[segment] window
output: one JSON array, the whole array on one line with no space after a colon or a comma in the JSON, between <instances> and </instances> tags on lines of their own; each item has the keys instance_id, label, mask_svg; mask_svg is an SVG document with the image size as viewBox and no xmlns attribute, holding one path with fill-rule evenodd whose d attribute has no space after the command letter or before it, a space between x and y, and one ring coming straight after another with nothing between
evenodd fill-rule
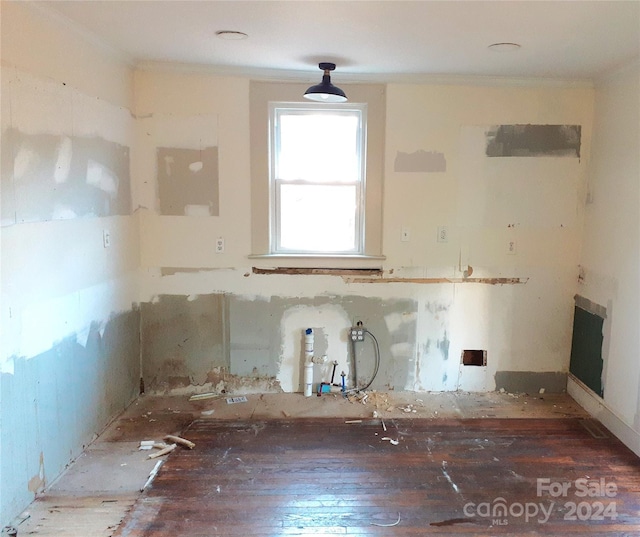
<instances>
[{"instance_id":1,"label":"window","mask_svg":"<svg viewBox=\"0 0 640 537\"><path fill-rule=\"evenodd\" d=\"M324 105L297 103L270 103L269 164L270 206L270 253L276 254L364 255L364 230L366 135L366 104Z\"/></svg>"}]
</instances>

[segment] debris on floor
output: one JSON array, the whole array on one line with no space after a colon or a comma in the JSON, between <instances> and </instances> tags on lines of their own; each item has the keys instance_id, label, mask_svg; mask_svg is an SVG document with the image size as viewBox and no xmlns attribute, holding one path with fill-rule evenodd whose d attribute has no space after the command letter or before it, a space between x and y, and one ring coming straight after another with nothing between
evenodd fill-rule
<instances>
[{"instance_id":1,"label":"debris on floor","mask_svg":"<svg viewBox=\"0 0 640 537\"><path fill-rule=\"evenodd\" d=\"M239 397L235 397L227 398L226 400L227 404L245 403L248 402L247 397L245 396L237 396Z\"/></svg>"},{"instance_id":2,"label":"debris on floor","mask_svg":"<svg viewBox=\"0 0 640 537\"><path fill-rule=\"evenodd\" d=\"M177 446L178 445L174 443L156 452L149 455L148 458L151 459L157 458L168 454L175 450Z\"/></svg>"},{"instance_id":3,"label":"debris on floor","mask_svg":"<svg viewBox=\"0 0 640 537\"><path fill-rule=\"evenodd\" d=\"M202 410L201 415L208 416L213 415L215 411L216 410L213 409L209 410L203 411Z\"/></svg>"},{"instance_id":4,"label":"debris on floor","mask_svg":"<svg viewBox=\"0 0 640 537\"><path fill-rule=\"evenodd\" d=\"M153 440L144 440L140 442L139 450L146 450L157 449L162 450L168 447L168 444L161 442L157 442Z\"/></svg>"},{"instance_id":5,"label":"debris on floor","mask_svg":"<svg viewBox=\"0 0 640 537\"><path fill-rule=\"evenodd\" d=\"M156 476L160 468L164 462L164 460L159 460L156 464L150 473L148 479L140 490L142 492L150 485Z\"/></svg>"},{"instance_id":6,"label":"debris on floor","mask_svg":"<svg viewBox=\"0 0 640 537\"><path fill-rule=\"evenodd\" d=\"M381 527L391 527L396 526L400 523L401 519L400 513L398 511L398 517L396 521L397 522L390 523L388 524L378 523L373 522L370 524L376 526Z\"/></svg>"},{"instance_id":7,"label":"debris on floor","mask_svg":"<svg viewBox=\"0 0 640 537\"><path fill-rule=\"evenodd\" d=\"M164 438L174 443L179 444L189 449L193 449L195 447L195 443L192 442L184 438L178 436L172 435L168 435Z\"/></svg>"},{"instance_id":8,"label":"debris on floor","mask_svg":"<svg viewBox=\"0 0 640 537\"><path fill-rule=\"evenodd\" d=\"M192 395L189 399L189 401L196 401L214 398L221 397L222 397L222 394L217 393L213 392L209 392L205 393L197 394Z\"/></svg>"},{"instance_id":9,"label":"debris on floor","mask_svg":"<svg viewBox=\"0 0 640 537\"><path fill-rule=\"evenodd\" d=\"M396 440L389 437L383 437L380 439L384 441L388 441L393 445L399 445L399 440Z\"/></svg>"},{"instance_id":10,"label":"debris on floor","mask_svg":"<svg viewBox=\"0 0 640 537\"><path fill-rule=\"evenodd\" d=\"M358 424L362 423L362 420L358 419L354 420L347 420L346 419L345 424Z\"/></svg>"}]
</instances>

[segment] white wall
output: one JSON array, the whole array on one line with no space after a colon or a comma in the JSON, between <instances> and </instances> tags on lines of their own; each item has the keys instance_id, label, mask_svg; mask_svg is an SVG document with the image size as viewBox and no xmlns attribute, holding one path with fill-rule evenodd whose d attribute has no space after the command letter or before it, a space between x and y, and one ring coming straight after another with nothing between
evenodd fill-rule
<instances>
[{"instance_id":1,"label":"white wall","mask_svg":"<svg viewBox=\"0 0 640 537\"><path fill-rule=\"evenodd\" d=\"M2 527L44 488L136 394L139 372L139 317L136 306L139 257L139 233L137 217L132 215L128 154L135 138L131 114L133 79L130 67L32 3L2 2L2 91L1 95L2 169L0 348L0 451L0 523ZM110 236L110 248L102 245L105 230Z\"/></svg>"},{"instance_id":2,"label":"white wall","mask_svg":"<svg viewBox=\"0 0 640 537\"><path fill-rule=\"evenodd\" d=\"M607 316L604 323L603 360L603 401L573 385L573 393L640 454L640 361L637 356L640 344L640 213L640 66L637 62L597 82L595 97L593 156L589 175L588 190L589 202L586 206L583 245L580 261L585 277L576 292L605 308Z\"/></svg>"},{"instance_id":3,"label":"white wall","mask_svg":"<svg viewBox=\"0 0 640 537\"><path fill-rule=\"evenodd\" d=\"M495 389L495 372L567 372L571 338L571 325L591 136L593 89L586 87L543 86L503 87L418 85L388 85L387 94L383 248L386 260L381 264L386 276L416 278L446 277L461 280L471 266L474 278L520 277L525 283L514 285L490 285L479 283L354 283L340 277L254 275L251 268L281 266L287 261L251 258L249 161L252 141L247 108L248 80L162 70L136 73L137 115L171 114L176 118L209 114L218 118L217 129L220 159L220 217L170 217L158 215L152 165L147 161L142 205L146 206L142 223L142 263L141 302L153 303L160 294L190 296L218 293L244 301L277 301L268 314L289 318L302 304L319 314L323 304L308 305L321 297L341 305L351 296L375 299L378 307L397 301L398 310L392 313L410 321L414 334L382 350L393 366L382 386L414 390ZM485 158L485 131L494 124L581 124L582 140L580 157L551 157ZM282 322L277 325L279 345L271 348L278 378L287 386L296 386L298 356L288 356L302 327ZM394 172L395 153L420 150L444 152L447 163L446 173ZM459 364L462 349L487 349L488 368L461 368ZM328 354L342 359L348 353L345 334L329 338ZM347 318L386 323L380 310L350 312ZM213 246L216 236L225 236L227 252L215 255ZM449 226L449 243L435 241L439 225ZM390 323L390 341L408 326ZM402 226L412 229L409 243L400 240ZM507 254L508 242L516 239L516 255ZM255 325L257 319L246 319L247 326ZM322 265L337 266L335 259ZM231 370L234 359L232 341Z\"/></svg>"}]
</instances>

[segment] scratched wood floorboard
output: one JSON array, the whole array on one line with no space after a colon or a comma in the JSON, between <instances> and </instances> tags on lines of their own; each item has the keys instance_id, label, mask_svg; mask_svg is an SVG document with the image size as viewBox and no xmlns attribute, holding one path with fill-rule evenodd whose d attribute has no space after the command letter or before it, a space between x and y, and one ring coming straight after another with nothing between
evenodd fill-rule
<instances>
[{"instance_id":1,"label":"scratched wood floorboard","mask_svg":"<svg viewBox=\"0 0 640 537\"><path fill-rule=\"evenodd\" d=\"M356 536L481 535L595 535L625 537L640 536L640 460L614 437L594 438L578 419L398 419L385 422L385 432L379 419L350 424L338 419L297 419L293 420L233 421L196 420L182 433L197 444L194 450L181 449L170 455L153 484L138 501L115 535L122 537L252 537L352 535ZM547 478L550 484L570 484L565 496L554 497L547 490L538 495L537 480ZM605 493L599 485L608 485L611 496L579 497L577 479L587 479L593 494ZM495 511L501 505L508 510L506 514Z\"/></svg>"}]
</instances>

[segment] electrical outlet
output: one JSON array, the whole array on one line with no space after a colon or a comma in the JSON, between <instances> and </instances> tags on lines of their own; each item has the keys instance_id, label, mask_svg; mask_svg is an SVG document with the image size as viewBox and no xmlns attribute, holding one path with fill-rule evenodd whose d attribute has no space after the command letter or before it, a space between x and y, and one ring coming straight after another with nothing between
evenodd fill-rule
<instances>
[{"instance_id":1,"label":"electrical outlet","mask_svg":"<svg viewBox=\"0 0 640 537\"><path fill-rule=\"evenodd\" d=\"M103 230L103 247L105 248L109 248L111 244L110 235L110 234L109 230Z\"/></svg>"},{"instance_id":2,"label":"electrical outlet","mask_svg":"<svg viewBox=\"0 0 640 537\"><path fill-rule=\"evenodd\" d=\"M220 237L219 236L216 240L215 247L215 252L216 254L220 254L224 253L225 249L225 243L224 238Z\"/></svg>"},{"instance_id":3,"label":"electrical outlet","mask_svg":"<svg viewBox=\"0 0 640 537\"><path fill-rule=\"evenodd\" d=\"M517 252L517 244L515 240L516 239L511 239L508 241L507 248L507 254L511 255L515 255Z\"/></svg>"},{"instance_id":4,"label":"electrical outlet","mask_svg":"<svg viewBox=\"0 0 640 537\"><path fill-rule=\"evenodd\" d=\"M350 328L350 336L352 341L364 341L364 328L361 326L356 326L358 327L354 327Z\"/></svg>"},{"instance_id":5,"label":"electrical outlet","mask_svg":"<svg viewBox=\"0 0 640 537\"><path fill-rule=\"evenodd\" d=\"M447 243L449 235L448 234L448 227L446 226L440 226L438 227L437 236L437 242L442 243Z\"/></svg>"},{"instance_id":6,"label":"electrical outlet","mask_svg":"<svg viewBox=\"0 0 640 537\"><path fill-rule=\"evenodd\" d=\"M401 241L404 242L408 242L410 239L410 228L408 227L403 226L401 229Z\"/></svg>"}]
</instances>

